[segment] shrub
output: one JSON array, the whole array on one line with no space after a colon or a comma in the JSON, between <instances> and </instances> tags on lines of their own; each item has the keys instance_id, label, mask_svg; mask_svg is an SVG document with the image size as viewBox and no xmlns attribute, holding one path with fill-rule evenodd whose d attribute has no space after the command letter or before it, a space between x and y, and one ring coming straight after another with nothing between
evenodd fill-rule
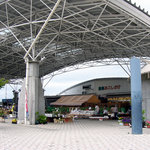
<instances>
[{"instance_id":1,"label":"shrub","mask_svg":"<svg viewBox=\"0 0 150 150\"><path fill-rule=\"evenodd\" d=\"M36 112L37 117L36 122L37 123L42 124L46 124L47 122L47 117L44 115L39 115L39 112Z\"/></svg>"},{"instance_id":2,"label":"shrub","mask_svg":"<svg viewBox=\"0 0 150 150\"><path fill-rule=\"evenodd\" d=\"M146 118L144 117L145 111L146 110L142 110L142 119L144 122Z\"/></svg>"}]
</instances>

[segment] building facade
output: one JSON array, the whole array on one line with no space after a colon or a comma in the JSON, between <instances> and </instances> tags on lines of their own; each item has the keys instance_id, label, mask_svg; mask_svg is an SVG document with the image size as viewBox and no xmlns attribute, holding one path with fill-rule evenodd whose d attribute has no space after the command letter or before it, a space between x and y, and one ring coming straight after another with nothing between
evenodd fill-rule
<instances>
[{"instance_id":1,"label":"building facade","mask_svg":"<svg viewBox=\"0 0 150 150\"><path fill-rule=\"evenodd\" d=\"M104 97L111 95L117 96L118 95L125 95L130 94L130 83L129 78L99 78L101 79L96 79L87 81L76 85L69 88L61 92L60 95L69 95L86 94L95 94L99 96Z\"/></svg>"},{"instance_id":2,"label":"building facade","mask_svg":"<svg viewBox=\"0 0 150 150\"><path fill-rule=\"evenodd\" d=\"M87 81L76 85L69 88L61 92L60 95L69 95L88 94L95 94L98 96L103 97L107 97L107 100L110 101L128 101L128 103L131 99L130 80L129 78L99 78L101 79L96 79ZM150 108L149 110L150 104L150 72L148 71L143 73L142 74L142 109L145 110L145 114L144 115L146 119L146 120L150 120Z\"/></svg>"}]
</instances>

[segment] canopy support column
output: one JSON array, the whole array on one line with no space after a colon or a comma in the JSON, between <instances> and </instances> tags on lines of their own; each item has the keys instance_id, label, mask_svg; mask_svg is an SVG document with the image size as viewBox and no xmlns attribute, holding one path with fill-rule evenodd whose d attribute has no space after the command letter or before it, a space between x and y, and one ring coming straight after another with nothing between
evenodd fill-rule
<instances>
[{"instance_id":1,"label":"canopy support column","mask_svg":"<svg viewBox=\"0 0 150 150\"><path fill-rule=\"evenodd\" d=\"M28 66L27 64L28 69L28 73L25 74L27 75L26 78L28 80L25 80L21 90L19 102L18 115L18 120L20 121L22 120L25 124L29 122L29 124L35 124L36 122L36 112L39 112L39 114L44 114L45 108L44 93L42 87L41 80L39 77L39 62L33 61L32 62L28 62ZM27 81L28 83L25 82ZM29 86L24 86L27 85ZM24 113L23 111L24 109Z\"/></svg>"},{"instance_id":2,"label":"canopy support column","mask_svg":"<svg viewBox=\"0 0 150 150\"><path fill-rule=\"evenodd\" d=\"M140 64L140 60L138 58L134 57L132 57L131 60L131 102L132 118L132 134L142 134L142 96L141 79L141 75Z\"/></svg>"}]
</instances>

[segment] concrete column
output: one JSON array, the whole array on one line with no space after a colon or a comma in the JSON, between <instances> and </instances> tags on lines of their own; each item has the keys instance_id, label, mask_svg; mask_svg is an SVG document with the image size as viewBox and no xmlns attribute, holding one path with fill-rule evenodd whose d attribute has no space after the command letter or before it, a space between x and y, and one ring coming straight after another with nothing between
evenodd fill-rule
<instances>
[{"instance_id":1,"label":"concrete column","mask_svg":"<svg viewBox=\"0 0 150 150\"><path fill-rule=\"evenodd\" d=\"M39 64L36 62L33 62L29 63L29 82L28 93L28 97L29 101L28 101L29 117L30 119L29 120L30 124L35 124L35 114L38 110L38 86L39 82L38 84L39 74Z\"/></svg>"},{"instance_id":2,"label":"concrete column","mask_svg":"<svg viewBox=\"0 0 150 150\"><path fill-rule=\"evenodd\" d=\"M141 79L141 75L140 64L140 60L138 58L134 57L132 57L131 60L131 102L132 118L132 134L142 134L142 96Z\"/></svg>"},{"instance_id":3,"label":"concrete column","mask_svg":"<svg viewBox=\"0 0 150 150\"><path fill-rule=\"evenodd\" d=\"M27 96L28 112L29 116L28 116L27 120L29 123L30 124L35 124L36 118L35 112L39 112L39 114L44 114L45 112L45 108L44 93L42 87L41 80L39 78L39 63L37 62L29 62L28 68L29 67L28 79ZM18 118L19 122L24 122L25 113L25 80L21 90L19 102L18 114Z\"/></svg>"}]
</instances>

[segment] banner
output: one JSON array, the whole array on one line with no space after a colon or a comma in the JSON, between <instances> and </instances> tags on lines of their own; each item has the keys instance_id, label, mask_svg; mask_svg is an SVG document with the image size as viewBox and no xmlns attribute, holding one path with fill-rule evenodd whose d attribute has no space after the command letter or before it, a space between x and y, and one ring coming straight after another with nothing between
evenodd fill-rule
<instances>
[{"instance_id":1,"label":"banner","mask_svg":"<svg viewBox=\"0 0 150 150\"><path fill-rule=\"evenodd\" d=\"M27 119L29 114L28 113L28 107L27 94L27 90L25 93L25 105L26 113L26 117Z\"/></svg>"}]
</instances>

